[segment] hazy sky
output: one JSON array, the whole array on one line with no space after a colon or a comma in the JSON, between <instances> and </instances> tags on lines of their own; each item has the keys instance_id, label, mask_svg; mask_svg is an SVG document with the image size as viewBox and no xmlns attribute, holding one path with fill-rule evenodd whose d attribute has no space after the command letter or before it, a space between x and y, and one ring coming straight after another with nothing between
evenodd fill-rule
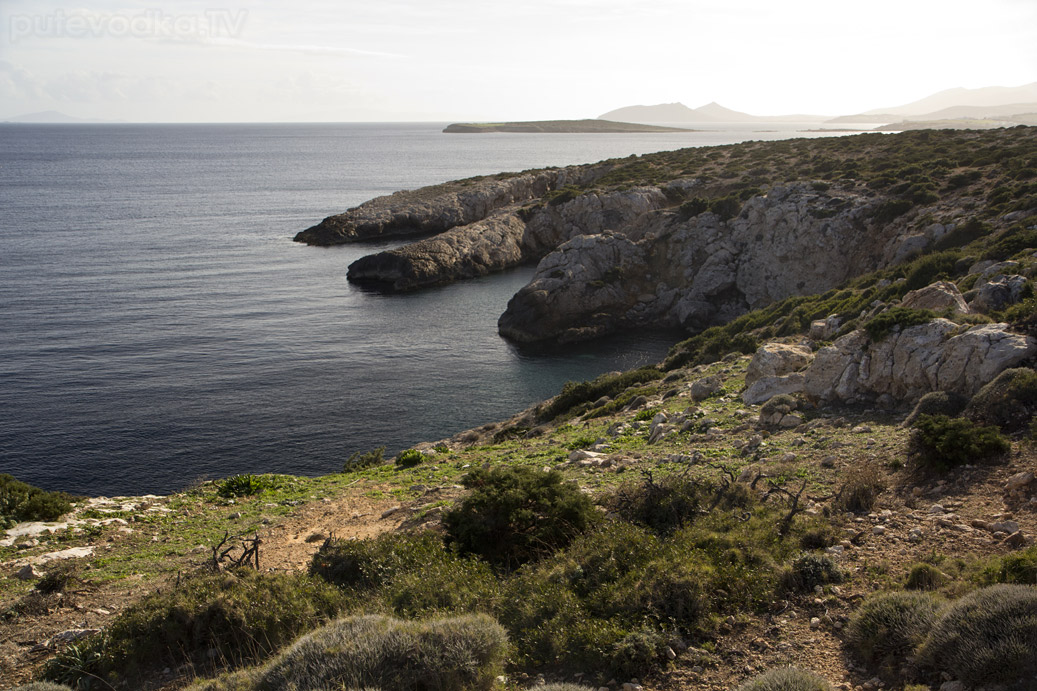
<instances>
[{"instance_id":1,"label":"hazy sky","mask_svg":"<svg viewBox=\"0 0 1037 691\"><path fill-rule=\"evenodd\" d=\"M0 117L53 109L75 116L138 121L343 121L589 118L620 106L680 101L694 108L714 100L732 109L763 115L801 112L838 115L905 103L950 87L1015 86L1037 81L1037 0L875 0L851 3L844 0L391 0L202 1L145 2L0 0Z\"/></svg>"}]
</instances>

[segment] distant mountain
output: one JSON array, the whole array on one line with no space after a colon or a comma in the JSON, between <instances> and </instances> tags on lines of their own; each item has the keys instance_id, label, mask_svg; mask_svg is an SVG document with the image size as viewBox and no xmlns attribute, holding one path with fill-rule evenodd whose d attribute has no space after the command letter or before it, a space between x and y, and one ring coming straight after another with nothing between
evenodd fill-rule
<instances>
[{"instance_id":1,"label":"distant mountain","mask_svg":"<svg viewBox=\"0 0 1037 691\"><path fill-rule=\"evenodd\" d=\"M1010 120L1016 115L1037 112L1037 101L1027 103L1015 103L993 106L981 106L961 105L951 107L925 114L924 116L907 118L909 120L916 120L920 119L931 120L968 118L977 119L997 119L1002 118Z\"/></svg>"},{"instance_id":2,"label":"distant mountain","mask_svg":"<svg viewBox=\"0 0 1037 691\"><path fill-rule=\"evenodd\" d=\"M899 106L882 108L866 111L865 115L882 114L890 114L900 116L928 116L937 111L959 106L971 106L984 107L1037 102L1037 82L1017 87L987 87L974 89L956 88L945 90L911 103Z\"/></svg>"},{"instance_id":3,"label":"distant mountain","mask_svg":"<svg viewBox=\"0 0 1037 691\"><path fill-rule=\"evenodd\" d=\"M114 122L109 120L81 118L73 117L58 111L50 110L25 114L2 119L1 122L16 123L57 124L90 123L97 123Z\"/></svg>"},{"instance_id":4,"label":"distant mountain","mask_svg":"<svg viewBox=\"0 0 1037 691\"><path fill-rule=\"evenodd\" d=\"M645 123L733 123L820 122L826 120L828 116L804 115L757 116L727 108L715 102L693 109L679 103L661 104L648 106L642 105L623 107L600 115L597 119Z\"/></svg>"}]
</instances>

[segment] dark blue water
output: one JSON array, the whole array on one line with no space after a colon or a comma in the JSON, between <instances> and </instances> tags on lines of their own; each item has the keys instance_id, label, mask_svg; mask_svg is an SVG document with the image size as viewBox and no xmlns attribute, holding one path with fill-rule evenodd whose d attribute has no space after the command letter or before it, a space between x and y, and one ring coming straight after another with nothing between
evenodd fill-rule
<instances>
[{"instance_id":1,"label":"dark blue water","mask_svg":"<svg viewBox=\"0 0 1037 691\"><path fill-rule=\"evenodd\" d=\"M521 352L496 335L496 321L511 295L530 279L532 268L409 295L384 296L360 290L345 281L347 264L380 246L312 248L290 242L296 231L379 194L479 174L569 163L748 138L751 132L662 135L444 135L438 125L0 125L0 471L42 487L95 495L176 491L198 478L249 472L319 474L337 470L349 453L385 445L392 451L506 417L558 391L563 382L657 361L676 338L673 334L646 334L548 353Z\"/></svg>"}]
</instances>

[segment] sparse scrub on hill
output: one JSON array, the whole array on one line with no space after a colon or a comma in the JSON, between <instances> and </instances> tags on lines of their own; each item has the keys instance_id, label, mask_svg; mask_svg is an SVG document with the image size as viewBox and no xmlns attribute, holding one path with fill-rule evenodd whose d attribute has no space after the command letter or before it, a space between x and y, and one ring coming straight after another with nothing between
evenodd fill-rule
<instances>
[{"instance_id":1,"label":"sparse scrub on hill","mask_svg":"<svg viewBox=\"0 0 1037 691\"><path fill-rule=\"evenodd\" d=\"M367 452L355 452L349 456L343 465L343 472L349 472L359 470L382 464L384 460L385 445Z\"/></svg>"},{"instance_id":2,"label":"sparse scrub on hill","mask_svg":"<svg viewBox=\"0 0 1037 691\"><path fill-rule=\"evenodd\" d=\"M650 473L641 482L625 482L603 501L607 507L627 520L647 527L657 534L663 536L671 534L713 509L751 508L757 502L745 484L730 482L718 482L685 475L670 475L656 481Z\"/></svg>"},{"instance_id":3,"label":"sparse scrub on hill","mask_svg":"<svg viewBox=\"0 0 1037 691\"><path fill-rule=\"evenodd\" d=\"M828 681L813 672L793 667L771 669L739 686L736 691L831 691L831 686Z\"/></svg>"},{"instance_id":4,"label":"sparse scrub on hill","mask_svg":"<svg viewBox=\"0 0 1037 691\"><path fill-rule=\"evenodd\" d=\"M72 646L47 662L41 675L44 679L76 684L83 678L107 678L116 673L123 679L164 667L190 663L203 667L216 664L236 666L263 659L300 634L332 618L341 611L346 600L338 590L320 581L302 576L241 571L192 577L172 589L146 596L120 614L102 633Z\"/></svg>"},{"instance_id":5,"label":"sparse scrub on hill","mask_svg":"<svg viewBox=\"0 0 1037 691\"><path fill-rule=\"evenodd\" d=\"M908 590L917 590L930 591L939 589L948 582L949 577L933 564L923 562L913 565L910 570L906 579L904 587Z\"/></svg>"},{"instance_id":6,"label":"sparse scrub on hill","mask_svg":"<svg viewBox=\"0 0 1037 691\"><path fill-rule=\"evenodd\" d=\"M497 567L509 569L563 547L579 534L587 530L599 520L599 515L590 498L556 471L542 471L519 466L479 469L465 476L461 481L470 492L453 508L444 514L443 521L450 541L465 553L478 555Z\"/></svg>"},{"instance_id":7,"label":"sparse scrub on hill","mask_svg":"<svg viewBox=\"0 0 1037 691\"><path fill-rule=\"evenodd\" d=\"M0 474L0 528L5 528L16 523L26 521L55 521L71 510L71 501L75 498L62 492L49 492L20 481L8 474Z\"/></svg>"},{"instance_id":8,"label":"sparse scrub on hill","mask_svg":"<svg viewBox=\"0 0 1037 691\"><path fill-rule=\"evenodd\" d=\"M974 591L951 604L936 622L918 653L918 658L935 671L948 672L967 685L990 684L1014 684L1030 680L1037 674L1037 610L1037 588L1032 586L1000 584Z\"/></svg>"},{"instance_id":9,"label":"sparse scrub on hill","mask_svg":"<svg viewBox=\"0 0 1037 691\"><path fill-rule=\"evenodd\" d=\"M901 673L903 666L911 662L915 652L935 625L944 602L933 594L922 592L884 592L869 596L851 618L846 630L847 640L850 646L863 661L877 665L895 676Z\"/></svg>"},{"instance_id":10,"label":"sparse scrub on hill","mask_svg":"<svg viewBox=\"0 0 1037 691\"><path fill-rule=\"evenodd\" d=\"M218 483L217 494L225 498L232 498L256 495L266 490L276 488L281 484L276 476L247 474L238 474Z\"/></svg>"},{"instance_id":11,"label":"sparse scrub on hill","mask_svg":"<svg viewBox=\"0 0 1037 691\"><path fill-rule=\"evenodd\" d=\"M942 415L922 415L914 422L911 440L911 454L923 468L941 470L969 463L981 462L1007 453L1011 446L996 427L978 425L964 418L953 418Z\"/></svg>"},{"instance_id":12,"label":"sparse scrub on hill","mask_svg":"<svg viewBox=\"0 0 1037 691\"><path fill-rule=\"evenodd\" d=\"M422 464L426 459L425 455L421 452L415 449L406 449L398 454L395 460L395 465L400 468L409 468Z\"/></svg>"},{"instance_id":13,"label":"sparse scrub on hill","mask_svg":"<svg viewBox=\"0 0 1037 691\"><path fill-rule=\"evenodd\" d=\"M1027 549L992 558L980 571L979 581L987 585L1001 583L1028 585L1037 585L1037 546L1032 546Z\"/></svg>"},{"instance_id":14,"label":"sparse scrub on hill","mask_svg":"<svg viewBox=\"0 0 1037 691\"><path fill-rule=\"evenodd\" d=\"M581 404L591 403L604 396L615 397L629 387L663 378L663 374L657 367L644 367L622 373L604 374L591 381L585 381L580 383L568 382L563 386L561 393L544 406L537 412L542 420L553 420L567 413Z\"/></svg>"},{"instance_id":15,"label":"sparse scrub on hill","mask_svg":"<svg viewBox=\"0 0 1037 691\"><path fill-rule=\"evenodd\" d=\"M842 511L855 513L868 512L874 507L878 497L886 488L887 484L877 464L873 463L861 463L851 467L846 473L845 479L837 492L833 502L834 507Z\"/></svg>"},{"instance_id":16,"label":"sparse scrub on hill","mask_svg":"<svg viewBox=\"0 0 1037 691\"><path fill-rule=\"evenodd\" d=\"M883 340L896 329L900 330L927 323L935 319L937 315L930 310L922 310L899 307L895 307L880 313L866 322L863 328L871 339L877 342Z\"/></svg>"}]
</instances>

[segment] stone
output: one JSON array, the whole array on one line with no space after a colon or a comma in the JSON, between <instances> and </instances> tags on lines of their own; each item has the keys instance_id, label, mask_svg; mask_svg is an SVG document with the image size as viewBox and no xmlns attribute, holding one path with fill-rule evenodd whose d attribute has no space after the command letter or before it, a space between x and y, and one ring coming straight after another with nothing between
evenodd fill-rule
<instances>
[{"instance_id":1,"label":"stone","mask_svg":"<svg viewBox=\"0 0 1037 691\"><path fill-rule=\"evenodd\" d=\"M49 648L60 644L69 644L86 637L94 634L99 633L100 629L92 628L83 628L79 629L71 629L60 632L51 637L47 644Z\"/></svg>"},{"instance_id":2,"label":"stone","mask_svg":"<svg viewBox=\"0 0 1037 691\"><path fill-rule=\"evenodd\" d=\"M712 376L701 378L691 383L690 392L692 400L697 401L701 401L717 392L723 386L723 379L718 375L712 375Z\"/></svg>"},{"instance_id":3,"label":"stone","mask_svg":"<svg viewBox=\"0 0 1037 691\"><path fill-rule=\"evenodd\" d=\"M809 626L811 630L816 630L820 628L821 624L821 619L817 617L812 617L809 622Z\"/></svg>"},{"instance_id":4,"label":"stone","mask_svg":"<svg viewBox=\"0 0 1037 691\"><path fill-rule=\"evenodd\" d=\"M1027 544L1027 540L1022 531L1018 530L1008 535L1004 540L1005 544L1013 548L1019 548L1023 547Z\"/></svg>"},{"instance_id":5,"label":"stone","mask_svg":"<svg viewBox=\"0 0 1037 691\"><path fill-rule=\"evenodd\" d=\"M37 571L34 564L27 564L17 571L15 575L19 580L31 580L40 578L43 574Z\"/></svg>"},{"instance_id":6,"label":"stone","mask_svg":"<svg viewBox=\"0 0 1037 691\"><path fill-rule=\"evenodd\" d=\"M969 295L974 295L968 305L973 311L985 314L1003 309L1020 301L1027 281L1025 277L1018 275L998 275L975 286Z\"/></svg>"},{"instance_id":7,"label":"stone","mask_svg":"<svg viewBox=\"0 0 1037 691\"><path fill-rule=\"evenodd\" d=\"M939 691L965 691L965 685L960 681L954 680L952 681L947 681L941 684Z\"/></svg>"},{"instance_id":8,"label":"stone","mask_svg":"<svg viewBox=\"0 0 1037 691\"><path fill-rule=\"evenodd\" d=\"M837 334L843 321L836 315L829 315L826 319L812 321L808 333L810 339L817 341L824 341L829 340Z\"/></svg>"},{"instance_id":9,"label":"stone","mask_svg":"<svg viewBox=\"0 0 1037 691\"><path fill-rule=\"evenodd\" d=\"M1010 493L1022 490L1035 480L1035 474L1030 471L1023 471L1012 476L1005 482L1004 491Z\"/></svg>"},{"instance_id":10,"label":"stone","mask_svg":"<svg viewBox=\"0 0 1037 691\"><path fill-rule=\"evenodd\" d=\"M901 301L901 306L905 308L931 310L937 312L942 312L949 309L953 312L965 314L969 313L970 309L960 291L955 284L949 281L939 281L923 288L908 292Z\"/></svg>"},{"instance_id":11,"label":"stone","mask_svg":"<svg viewBox=\"0 0 1037 691\"><path fill-rule=\"evenodd\" d=\"M1018 522L1010 520L1002 520L1004 521L999 521L988 524L987 530L994 532L1001 532L1009 534L1016 532L1020 529Z\"/></svg>"},{"instance_id":12,"label":"stone","mask_svg":"<svg viewBox=\"0 0 1037 691\"><path fill-rule=\"evenodd\" d=\"M748 386L742 394L742 401L748 405L756 405L761 404L780 394L796 394L803 390L805 379L803 373L795 373L782 376L773 376L761 377Z\"/></svg>"},{"instance_id":13,"label":"stone","mask_svg":"<svg viewBox=\"0 0 1037 691\"><path fill-rule=\"evenodd\" d=\"M768 343L759 347L753 356L746 370L745 381L747 386L764 377L781 376L802 370L813 360L813 352L806 346L777 343Z\"/></svg>"}]
</instances>

